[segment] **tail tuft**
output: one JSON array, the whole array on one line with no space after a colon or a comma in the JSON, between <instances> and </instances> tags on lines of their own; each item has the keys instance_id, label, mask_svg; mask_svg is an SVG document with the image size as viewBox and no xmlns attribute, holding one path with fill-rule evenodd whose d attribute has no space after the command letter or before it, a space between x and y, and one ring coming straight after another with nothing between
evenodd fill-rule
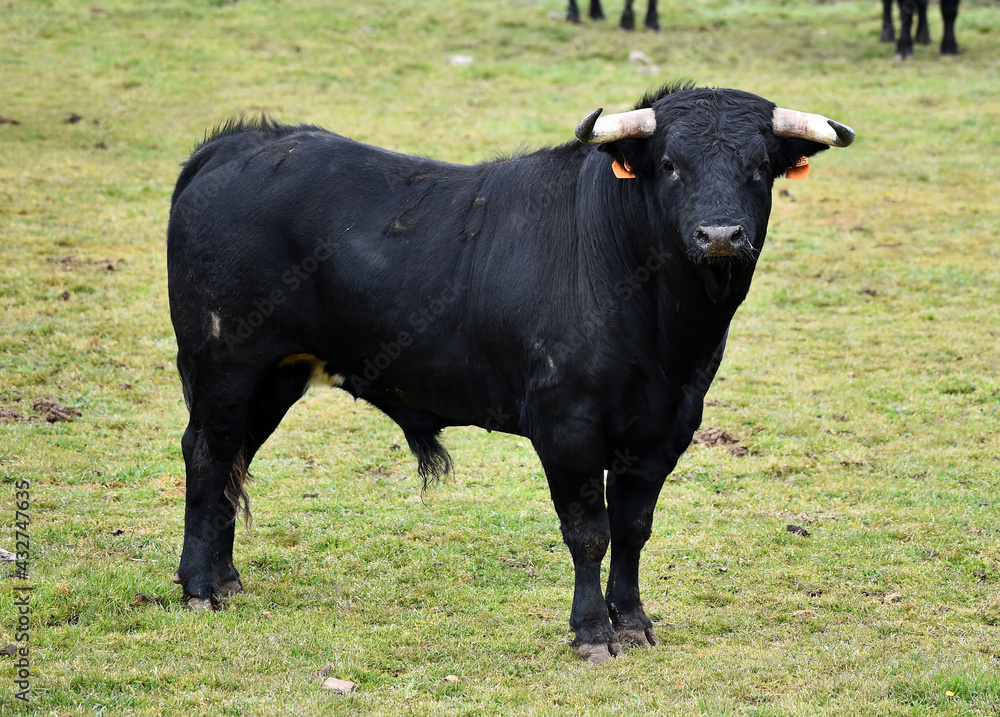
<instances>
[{"instance_id":1,"label":"tail tuft","mask_svg":"<svg viewBox=\"0 0 1000 717\"><path fill-rule=\"evenodd\" d=\"M253 478L248 469L249 465L245 455L244 448L240 448L230 472L230 477L224 492L225 496L233 506L234 515L239 515L242 506L242 517L245 528L250 529L252 525L252 519L248 494L246 490L246 483Z\"/></svg>"}]
</instances>

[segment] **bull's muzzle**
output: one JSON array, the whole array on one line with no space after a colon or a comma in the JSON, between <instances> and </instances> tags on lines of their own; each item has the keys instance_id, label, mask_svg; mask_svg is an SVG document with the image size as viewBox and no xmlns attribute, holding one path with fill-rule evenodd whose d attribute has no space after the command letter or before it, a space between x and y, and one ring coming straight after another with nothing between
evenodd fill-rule
<instances>
[{"instance_id":1,"label":"bull's muzzle","mask_svg":"<svg viewBox=\"0 0 1000 717\"><path fill-rule=\"evenodd\" d=\"M693 238L697 247L709 258L719 258L736 257L750 246L747 233L743 226L699 226L694 232Z\"/></svg>"}]
</instances>

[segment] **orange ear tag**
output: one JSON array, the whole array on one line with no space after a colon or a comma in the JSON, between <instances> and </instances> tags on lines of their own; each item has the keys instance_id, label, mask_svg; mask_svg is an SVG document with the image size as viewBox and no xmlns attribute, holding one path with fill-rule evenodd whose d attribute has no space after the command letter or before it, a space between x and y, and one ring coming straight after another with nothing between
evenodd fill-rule
<instances>
[{"instance_id":1,"label":"orange ear tag","mask_svg":"<svg viewBox=\"0 0 1000 717\"><path fill-rule=\"evenodd\" d=\"M612 169L615 176L620 179L635 178L635 175L632 171L630 166L626 160L623 164L616 160L612 163Z\"/></svg>"},{"instance_id":2,"label":"orange ear tag","mask_svg":"<svg viewBox=\"0 0 1000 717\"><path fill-rule=\"evenodd\" d=\"M787 179L796 179L803 180L807 178L809 173L809 162L807 157L801 156L794 167L788 170L785 175Z\"/></svg>"}]
</instances>

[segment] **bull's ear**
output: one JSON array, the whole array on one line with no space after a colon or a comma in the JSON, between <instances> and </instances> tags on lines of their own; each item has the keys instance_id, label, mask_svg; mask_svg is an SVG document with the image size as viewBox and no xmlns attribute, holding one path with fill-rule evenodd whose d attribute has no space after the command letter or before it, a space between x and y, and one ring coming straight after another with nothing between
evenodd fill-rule
<instances>
[{"instance_id":1,"label":"bull's ear","mask_svg":"<svg viewBox=\"0 0 1000 717\"><path fill-rule=\"evenodd\" d=\"M598 146L598 151L608 155L608 172L613 173L615 177L621 179L634 178L645 174L649 171L645 164L646 153L644 149L646 142L639 140L619 140L619 141L602 144Z\"/></svg>"},{"instance_id":2,"label":"bull's ear","mask_svg":"<svg viewBox=\"0 0 1000 717\"><path fill-rule=\"evenodd\" d=\"M807 140L782 138L777 138L777 147L771 154L771 161L776 177L785 175L789 170L799 166L802 159L810 157L829 148L827 145Z\"/></svg>"}]
</instances>

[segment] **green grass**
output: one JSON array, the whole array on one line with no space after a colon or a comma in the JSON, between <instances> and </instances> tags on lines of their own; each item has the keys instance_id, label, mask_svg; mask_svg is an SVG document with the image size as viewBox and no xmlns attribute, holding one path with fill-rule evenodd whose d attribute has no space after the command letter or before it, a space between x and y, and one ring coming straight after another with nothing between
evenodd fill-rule
<instances>
[{"instance_id":1,"label":"green grass","mask_svg":"<svg viewBox=\"0 0 1000 717\"><path fill-rule=\"evenodd\" d=\"M0 2L0 115L22 122L0 126L0 408L32 417L35 399L52 399L82 412L73 423L0 423L0 546L13 550L15 480L31 480L32 696L38 714L435 714L982 715L1000 713L1000 325L996 316L1000 280L1000 119L997 9L986 2L964 2L957 27L963 56L940 59L932 46L902 65L880 44L878 3L757 0L671 4L662 9L663 35L621 34L610 23L570 26L549 14L565 10L560 0L498 2L18 2ZM164 241L169 196L180 164L207 129L235 112L265 108L282 120L314 122L375 145L462 162L569 140L576 122L594 108L625 109L650 87L676 77L755 91L784 106L827 114L856 128L857 144L816 158L810 180L777 185L770 235L750 296L738 315L704 422L739 436L749 456L696 445L664 488L640 577L644 598L663 644L598 667L578 662L568 647L572 573L540 468L526 440L459 428L446 432L456 474L423 493L399 430L372 409L329 389L309 392L254 462L254 530L238 532L236 558L248 589L216 614L190 614L171 580L181 547L184 480L179 441L185 422L167 308ZM0 596L0 646L15 641L14 580L4 580ZM21 710L13 696L14 657L0 656L0 712ZM360 685L346 698L324 692L317 670ZM642 76L626 60L635 48L657 61L661 75ZM456 54L474 56L471 67L448 66Z\"/></svg>"}]
</instances>

